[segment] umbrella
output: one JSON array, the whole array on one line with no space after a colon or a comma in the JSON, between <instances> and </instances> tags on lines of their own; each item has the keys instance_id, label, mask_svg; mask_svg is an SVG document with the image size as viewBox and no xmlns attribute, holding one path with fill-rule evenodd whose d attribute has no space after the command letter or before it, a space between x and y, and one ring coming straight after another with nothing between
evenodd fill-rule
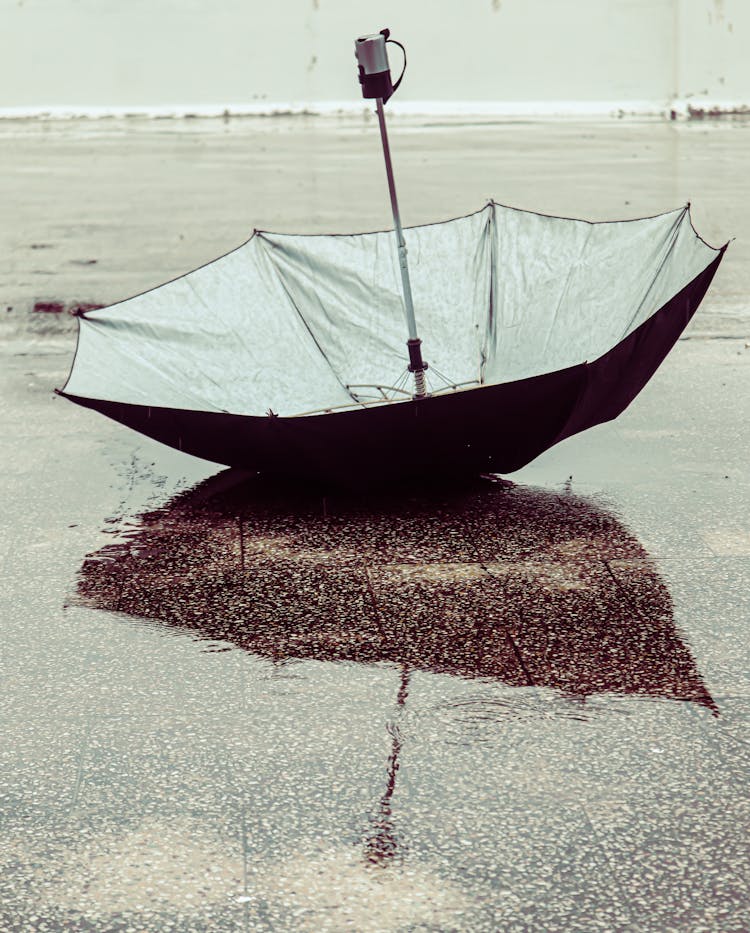
<instances>
[{"instance_id":1,"label":"umbrella","mask_svg":"<svg viewBox=\"0 0 750 933\"><path fill-rule=\"evenodd\" d=\"M689 206L642 219L596 223L541 214L489 202L478 211L448 221L402 229L382 105L393 91L387 62L385 32L356 41L364 97L376 100L395 230L347 235L296 235L258 230L239 248L177 279L106 308L80 313L77 352L62 395L173 447L217 463L280 474L368 480L423 473L426 462L435 473L506 472L516 470L560 440L620 414L649 380L697 309L725 252L708 246L693 229Z\"/></svg>"},{"instance_id":2,"label":"umbrella","mask_svg":"<svg viewBox=\"0 0 750 933\"><path fill-rule=\"evenodd\" d=\"M435 488L413 496L378 494L365 505L355 496L320 497L314 493L274 486L260 477L241 480L230 470L142 516L119 541L88 557L80 572L76 594L86 605L151 620L278 661L300 659L381 663L468 679L485 678L514 687L543 687L582 701L596 694L634 695L691 702L716 710L675 624L669 593L641 545L607 509L574 494L490 483Z\"/></svg>"}]
</instances>

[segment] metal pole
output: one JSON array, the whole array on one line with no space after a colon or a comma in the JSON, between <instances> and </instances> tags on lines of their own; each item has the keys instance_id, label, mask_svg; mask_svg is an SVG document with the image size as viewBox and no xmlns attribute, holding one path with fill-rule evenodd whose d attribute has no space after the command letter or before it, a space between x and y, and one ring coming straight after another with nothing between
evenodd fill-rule
<instances>
[{"instance_id":1,"label":"metal pole","mask_svg":"<svg viewBox=\"0 0 750 933\"><path fill-rule=\"evenodd\" d=\"M423 361L421 353L421 341L417 333L407 260L407 250L403 234L398 205L382 98L377 98L376 103L394 223L401 275L405 310L409 338L407 342L410 362L409 369L413 373L415 382L415 397L420 398L427 395L425 375L427 364Z\"/></svg>"}]
</instances>

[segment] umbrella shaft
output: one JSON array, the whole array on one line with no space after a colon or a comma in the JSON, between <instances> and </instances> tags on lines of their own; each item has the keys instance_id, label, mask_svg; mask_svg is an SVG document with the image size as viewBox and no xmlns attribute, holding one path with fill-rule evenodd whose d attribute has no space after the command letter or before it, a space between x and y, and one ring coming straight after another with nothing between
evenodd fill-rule
<instances>
[{"instance_id":1,"label":"umbrella shaft","mask_svg":"<svg viewBox=\"0 0 750 933\"><path fill-rule=\"evenodd\" d=\"M424 372L427 368L421 357L421 341L418 337L411 290L406 247L400 217L382 99L377 97L376 103L391 204L396 238L409 340L410 370L414 373L416 393L420 397L426 395L426 388Z\"/></svg>"}]
</instances>

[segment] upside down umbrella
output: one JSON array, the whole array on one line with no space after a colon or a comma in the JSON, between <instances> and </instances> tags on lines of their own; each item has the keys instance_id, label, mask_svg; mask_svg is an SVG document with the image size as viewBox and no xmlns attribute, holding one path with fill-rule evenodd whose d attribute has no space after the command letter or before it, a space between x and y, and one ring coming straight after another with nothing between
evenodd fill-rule
<instances>
[{"instance_id":1,"label":"upside down umbrella","mask_svg":"<svg viewBox=\"0 0 750 933\"><path fill-rule=\"evenodd\" d=\"M111 306L80 314L77 353L62 395L171 446L217 463L276 473L344 479L417 474L429 463L433 472L508 472L518 469L562 439L619 415L650 379L697 309L724 254L698 237L688 207L637 220L594 222L545 215L490 202L478 211L448 221L402 229L382 106L392 92L383 33L356 42L364 95L376 99L394 219L394 230L346 235L295 235L256 230L241 247L175 280Z\"/></svg>"}]
</instances>

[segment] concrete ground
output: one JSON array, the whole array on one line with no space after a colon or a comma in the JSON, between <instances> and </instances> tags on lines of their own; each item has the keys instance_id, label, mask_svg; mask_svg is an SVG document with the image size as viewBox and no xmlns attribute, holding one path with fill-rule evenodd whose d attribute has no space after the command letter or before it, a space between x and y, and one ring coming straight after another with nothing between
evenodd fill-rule
<instances>
[{"instance_id":1,"label":"concrete ground","mask_svg":"<svg viewBox=\"0 0 750 933\"><path fill-rule=\"evenodd\" d=\"M253 227L309 231L383 228L389 215L373 123L293 119L0 124L0 185L3 201L0 344L2 564L0 930L514 930L744 931L750 928L748 750L750 670L746 632L750 600L750 333L746 233L748 127L747 123L392 123L393 147L406 222L424 222L472 210L488 198L548 212L597 218L652 214L692 200L696 228L713 245L736 236L703 307L657 375L622 418L564 442L510 478L517 485L483 484L359 500L273 487L171 451L52 395L65 378L76 339L72 305L114 301L206 261L246 239Z\"/></svg>"}]
</instances>

